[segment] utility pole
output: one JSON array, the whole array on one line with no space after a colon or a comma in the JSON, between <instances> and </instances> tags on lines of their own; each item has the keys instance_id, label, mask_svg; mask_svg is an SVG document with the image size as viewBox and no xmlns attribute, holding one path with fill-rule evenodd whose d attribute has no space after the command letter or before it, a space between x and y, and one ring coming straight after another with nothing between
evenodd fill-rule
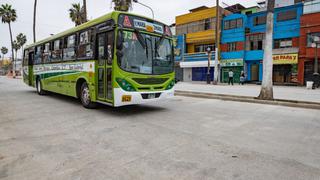
<instances>
[{"instance_id":1,"label":"utility pole","mask_svg":"<svg viewBox=\"0 0 320 180\"><path fill-rule=\"evenodd\" d=\"M314 36L313 39L314 42L313 45L315 48L315 53L314 68L313 79L314 77L314 84L313 84L315 88L318 88L319 86L319 79L320 75L319 77L318 66L319 66L318 61L318 49L320 42L320 37L316 36Z\"/></svg>"},{"instance_id":2,"label":"utility pole","mask_svg":"<svg viewBox=\"0 0 320 180\"><path fill-rule=\"evenodd\" d=\"M152 16L154 20L154 13L153 9L149 6L138 1L138 0L134 0L132 1L143 6L149 9L150 9L150 11L152 12Z\"/></svg>"},{"instance_id":3,"label":"utility pole","mask_svg":"<svg viewBox=\"0 0 320 180\"><path fill-rule=\"evenodd\" d=\"M210 84L211 82L211 76L210 71L211 67L210 63L211 59L211 48L209 47L207 48L208 60L207 75L207 84Z\"/></svg>"},{"instance_id":4,"label":"utility pole","mask_svg":"<svg viewBox=\"0 0 320 180\"><path fill-rule=\"evenodd\" d=\"M218 84L219 80L219 69L218 65L219 61L219 41L220 25L219 27L220 21L220 11L219 0L216 0L216 22L215 39L215 58L214 75L214 79L213 84Z\"/></svg>"},{"instance_id":5,"label":"utility pole","mask_svg":"<svg viewBox=\"0 0 320 180\"><path fill-rule=\"evenodd\" d=\"M35 0L34 3L34 8L33 23L33 40L35 44L36 41L36 19L37 5L37 0Z\"/></svg>"},{"instance_id":6,"label":"utility pole","mask_svg":"<svg viewBox=\"0 0 320 180\"><path fill-rule=\"evenodd\" d=\"M89 21L88 20L87 13L87 5L86 0L83 0L83 4L84 12L85 22Z\"/></svg>"}]
</instances>

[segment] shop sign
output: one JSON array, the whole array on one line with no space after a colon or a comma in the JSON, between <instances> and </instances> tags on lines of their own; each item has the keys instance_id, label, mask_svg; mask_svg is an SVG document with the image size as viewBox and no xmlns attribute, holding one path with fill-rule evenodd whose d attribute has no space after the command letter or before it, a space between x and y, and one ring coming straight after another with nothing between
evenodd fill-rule
<instances>
[{"instance_id":1,"label":"shop sign","mask_svg":"<svg viewBox=\"0 0 320 180\"><path fill-rule=\"evenodd\" d=\"M221 67L229 67L238 66L242 66L244 65L243 60L244 59L223 59L220 61Z\"/></svg>"},{"instance_id":2,"label":"shop sign","mask_svg":"<svg viewBox=\"0 0 320 180\"><path fill-rule=\"evenodd\" d=\"M298 54L284 54L280 55L273 55L273 64L297 64L298 62Z\"/></svg>"}]
</instances>

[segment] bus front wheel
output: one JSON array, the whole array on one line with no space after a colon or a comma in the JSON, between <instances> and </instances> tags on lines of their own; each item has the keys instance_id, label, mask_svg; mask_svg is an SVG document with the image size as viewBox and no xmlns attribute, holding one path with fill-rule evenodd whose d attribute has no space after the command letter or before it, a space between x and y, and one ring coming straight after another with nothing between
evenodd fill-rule
<instances>
[{"instance_id":1,"label":"bus front wheel","mask_svg":"<svg viewBox=\"0 0 320 180\"><path fill-rule=\"evenodd\" d=\"M36 89L38 94L40 95L44 95L47 93L43 90L42 85L40 78L37 78L36 83Z\"/></svg>"},{"instance_id":2,"label":"bus front wheel","mask_svg":"<svg viewBox=\"0 0 320 180\"><path fill-rule=\"evenodd\" d=\"M80 96L81 102L84 107L90 109L96 108L96 103L92 102L90 96L90 91L88 86L86 82L84 82L81 87L81 91Z\"/></svg>"}]
</instances>

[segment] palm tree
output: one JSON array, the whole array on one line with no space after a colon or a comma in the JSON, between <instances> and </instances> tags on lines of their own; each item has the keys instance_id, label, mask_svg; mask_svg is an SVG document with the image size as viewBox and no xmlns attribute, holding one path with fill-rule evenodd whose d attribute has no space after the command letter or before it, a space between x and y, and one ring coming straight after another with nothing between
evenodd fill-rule
<instances>
[{"instance_id":1,"label":"palm tree","mask_svg":"<svg viewBox=\"0 0 320 180\"><path fill-rule=\"evenodd\" d=\"M16 38L18 43L19 43L20 46L22 50L22 58L23 56L24 51L23 53L24 48L23 47L27 41L26 35L23 34L23 33L19 33L21 34L18 34Z\"/></svg>"},{"instance_id":2,"label":"palm tree","mask_svg":"<svg viewBox=\"0 0 320 180\"><path fill-rule=\"evenodd\" d=\"M130 11L128 10L132 8L132 0L112 0L112 1L114 4L114 10L119 11L126 11L124 12Z\"/></svg>"},{"instance_id":3,"label":"palm tree","mask_svg":"<svg viewBox=\"0 0 320 180\"><path fill-rule=\"evenodd\" d=\"M273 83L272 79L273 73L273 60L272 56L273 40L273 28L274 10L275 0L268 0L267 11L267 23L266 27L265 44L264 50L263 67L263 77L261 89L260 93L258 97L259 99L268 100L273 100Z\"/></svg>"},{"instance_id":4,"label":"palm tree","mask_svg":"<svg viewBox=\"0 0 320 180\"><path fill-rule=\"evenodd\" d=\"M8 4L2 4L0 8L0 16L2 20L2 23L8 23L10 35L11 44L12 60L14 60L14 56L13 41L12 34L11 23L16 21L17 17L16 10L12 8L12 6Z\"/></svg>"},{"instance_id":5,"label":"palm tree","mask_svg":"<svg viewBox=\"0 0 320 180\"><path fill-rule=\"evenodd\" d=\"M37 4L37 0L35 0L34 3L34 8L33 23L33 38L35 44L36 41L36 14Z\"/></svg>"},{"instance_id":6,"label":"palm tree","mask_svg":"<svg viewBox=\"0 0 320 180\"><path fill-rule=\"evenodd\" d=\"M4 60L5 53L6 55L8 53L8 49L6 47L2 47L1 50L2 55L3 53L2 60Z\"/></svg>"},{"instance_id":7,"label":"palm tree","mask_svg":"<svg viewBox=\"0 0 320 180\"><path fill-rule=\"evenodd\" d=\"M21 47L18 41L16 40L14 40L13 43L13 48L15 51L16 55L16 59L13 59L14 67L13 73L14 71L13 76L14 79L16 74L16 72L15 74L16 70L16 66L17 58L17 53L18 51Z\"/></svg>"},{"instance_id":8,"label":"palm tree","mask_svg":"<svg viewBox=\"0 0 320 180\"><path fill-rule=\"evenodd\" d=\"M81 7L80 3L74 3L73 5L72 3L72 8L69 9L69 15L73 23L74 21L75 25L76 26L80 25L85 22L84 12L84 8L82 7Z\"/></svg>"}]
</instances>

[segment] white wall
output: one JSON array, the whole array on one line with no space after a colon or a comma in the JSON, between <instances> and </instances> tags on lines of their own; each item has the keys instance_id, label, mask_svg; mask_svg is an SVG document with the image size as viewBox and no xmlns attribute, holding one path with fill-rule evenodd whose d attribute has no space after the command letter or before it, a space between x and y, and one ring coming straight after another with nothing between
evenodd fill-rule
<instances>
[{"instance_id":1,"label":"white wall","mask_svg":"<svg viewBox=\"0 0 320 180\"><path fill-rule=\"evenodd\" d=\"M318 12L320 12L320 0L312 0L314 1L306 2L304 4L304 14L308 14Z\"/></svg>"},{"instance_id":2,"label":"white wall","mask_svg":"<svg viewBox=\"0 0 320 180\"><path fill-rule=\"evenodd\" d=\"M183 73L183 80L184 82L188 82L192 81L192 68L184 68Z\"/></svg>"}]
</instances>

